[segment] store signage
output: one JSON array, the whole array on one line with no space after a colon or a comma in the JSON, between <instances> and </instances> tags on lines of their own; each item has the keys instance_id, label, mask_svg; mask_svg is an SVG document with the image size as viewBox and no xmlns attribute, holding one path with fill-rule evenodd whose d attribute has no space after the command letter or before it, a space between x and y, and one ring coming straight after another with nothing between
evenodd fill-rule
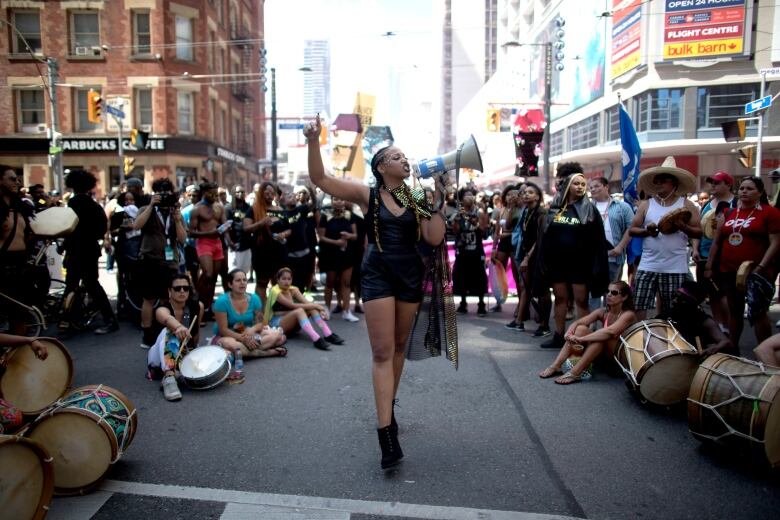
<instances>
[{"instance_id":1,"label":"store signage","mask_svg":"<svg viewBox=\"0 0 780 520\"><path fill-rule=\"evenodd\" d=\"M758 111L767 109L771 106L772 96L768 94L767 96L750 102L745 105L745 114L748 115Z\"/></svg>"},{"instance_id":2,"label":"store signage","mask_svg":"<svg viewBox=\"0 0 780 520\"><path fill-rule=\"evenodd\" d=\"M746 11L745 0L666 0L663 30L663 59L670 60L712 58L740 55L745 52L745 33Z\"/></svg>"},{"instance_id":3,"label":"store signage","mask_svg":"<svg viewBox=\"0 0 780 520\"><path fill-rule=\"evenodd\" d=\"M62 138L62 151L67 152L83 152L87 153L104 152L118 152L117 138ZM149 138L145 144L144 150L155 151L164 151L166 148L166 140L161 138ZM128 151L139 151L130 143L130 139L123 139L123 150Z\"/></svg>"},{"instance_id":4,"label":"store signage","mask_svg":"<svg viewBox=\"0 0 780 520\"><path fill-rule=\"evenodd\" d=\"M244 157L231 151L218 147L216 149L216 155L221 158L234 162L241 165L246 165L247 159Z\"/></svg>"},{"instance_id":5,"label":"store signage","mask_svg":"<svg viewBox=\"0 0 780 520\"><path fill-rule=\"evenodd\" d=\"M637 67L641 64L641 41L642 25L641 20L642 0L613 0L611 63L611 76L612 80Z\"/></svg>"}]
</instances>

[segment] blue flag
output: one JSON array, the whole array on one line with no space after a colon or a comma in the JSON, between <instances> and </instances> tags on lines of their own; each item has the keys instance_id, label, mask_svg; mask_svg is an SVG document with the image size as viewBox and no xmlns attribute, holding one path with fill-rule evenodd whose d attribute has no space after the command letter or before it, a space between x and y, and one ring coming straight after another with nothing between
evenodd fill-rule
<instances>
[{"instance_id":1,"label":"blue flag","mask_svg":"<svg viewBox=\"0 0 780 520\"><path fill-rule=\"evenodd\" d=\"M624 199L627 203L632 204L638 199L636 188L637 181L639 174L639 166L641 155L641 148L631 119L621 102L619 108L620 114L619 118L620 126L620 133L622 149L622 183Z\"/></svg>"}]
</instances>

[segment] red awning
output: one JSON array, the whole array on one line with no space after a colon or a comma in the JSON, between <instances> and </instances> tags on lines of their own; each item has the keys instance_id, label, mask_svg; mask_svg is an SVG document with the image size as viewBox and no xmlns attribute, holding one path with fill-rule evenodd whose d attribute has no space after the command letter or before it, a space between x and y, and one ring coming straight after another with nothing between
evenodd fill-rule
<instances>
[{"instance_id":1,"label":"red awning","mask_svg":"<svg viewBox=\"0 0 780 520\"><path fill-rule=\"evenodd\" d=\"M543 110L539 109L529 109L531 110L522 109L516 116L513 125L513 131L516 132L542 131L544 127L544 117Z\"/></svg>"}]
</instances>

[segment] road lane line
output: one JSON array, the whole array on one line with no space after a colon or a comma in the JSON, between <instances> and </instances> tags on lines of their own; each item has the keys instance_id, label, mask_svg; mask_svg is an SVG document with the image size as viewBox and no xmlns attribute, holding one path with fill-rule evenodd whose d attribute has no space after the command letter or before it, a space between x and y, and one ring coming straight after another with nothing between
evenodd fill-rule
<instances>
[{"instance_id":1,"label":"road lane line","mask_svg":"<svg viewBox=\"0 0 780 520\"><path fill-rule=\"evenodd\" d=\"M489 350L486 355L491 361L500 380L510 398L513 402L528 436L531 441L537 448L536 452L540 458L546 470L549 477L558 489L568 505L570 513L579 518L587 518L586 514L574 495L558 473L553 464L552 460L541 439L530 420L521 401L509 383L496 360Z\"/></svg>"},{"instance_id":2,"label":"road lane line","mask_svg":"<svg viewBox=\"0 0 780 520\"><path fill-rule=\"evenodd\" d=\"M569 520L573 517L521 512L401 503L402 502L386 502L276 494L210 488L105 480L98 489L114 493L140 495L157 497L272 506L346 512L352 514L378 515L437 520Z\"/></svg>"}]
</instances>

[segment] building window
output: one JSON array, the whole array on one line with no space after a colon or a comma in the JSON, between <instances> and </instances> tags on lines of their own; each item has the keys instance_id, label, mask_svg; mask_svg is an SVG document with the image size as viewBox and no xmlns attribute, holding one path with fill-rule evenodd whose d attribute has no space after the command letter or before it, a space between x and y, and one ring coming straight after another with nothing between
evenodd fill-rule
<instances>
[{"instance_id":1,"label":"building window","mask_svg":"<svg viewBox=\"0 0 780 520\"><path fill-rule=\"evenodd\" d=\"M735 84L733 85L724 85L698 88L697 102L698 128L720 128L721 123L739 118L744 116L744 105L760 96L760 84ZM747 126L755 126L757 121L746 121Z\"/></svg>"},{"instance_id":2,"label":"building window","mask_svg":"<svg viewBox=\"0 0 780 520\"><path fill-rule=\"evenodd\" d=\"M20 131L27 133L35 133L40 132L39 125L46 125L45 114L45 95L43 90L35 89L37 90L18 90L18 97L19 105L18 119L20 122Z\"/></svg>"},{"instance_id":3,"label":"building window","mask_svg":"<svg viewBox=\"0 0 780 520\"><path fill-rule=\"evenodd\" d=\"M210 99L209 108L209 132L212 139L216 141L217 133L217 128L216 124L217 118L217 101L214 99Z\"/></svg>"},{"instance_id":4,"label":"building window","mask_svg":"<svg viewBox=\"0 0 780 520\"><path fill-rule=\"evenodd\" d=\"M638 113L636 120L636 130L639 132L651 130L659 130L680 129L682 120L683 89L656 89L642 94L637 97Z\"/></svg>"},{"instance_id":5,"label":"building window","mask_svg":"<svg viewBox=\"0 0 780 520\"><path fill-rule=\"evenodd\" d=\"M12 39L12 52L17 54L31 52L38 54L42 54L42 43L40 25L40 14L36 11L13 11L12 14L13 25L15 29Z\"/></svg>"},{"instance_id":6,"label":"building window","mask_svg":"<svg viewBox=\"0 0 780 520\"><path fill-rule=\"evenodd\" d=\"M99 129L100 124L91 123L88 119L88 93L90 88L77 89L75 94L76 130L78 132L93 132ZM101 93L101 87L97 86L98 87L91 87L91 89Z\"/></svg>"},{"instance_id":7,"label":"building window","mask_svg":"<svg viewBox=\"0 0 780 520\"><path fill-rule=\"evenodd\" d=\"M99 16L97 12L91 11L84 11L82 12L71 12L70 23L71 46L70 47L71 55L80 56L91 56L100 55L100 50L92 49L95 47L100 47L100 35Z\"/></svg>"},{"instance_id":8,"label":"building window","mask_svg":"<svg viewBox=\"0 0 780 520\"><path fill-rule=\"evenodd\" d=\"M193 40L193 29L192 20L186 17L176 16L175 21L176 45L176 58L182 60L193 61L193 50L192 46Z\"/></svg>"},{"instance_id":9,"label":"building window","mask_svg":"<svg viewBox=\"0 0 780 520\"><path fill-rule=\"evenodd\" d=\"M550 135L550 156L558 156L564 154L564 146L563 148L564 141L563 137L565 133L561 130Z\"/></svg>"},{"instance_id":10,"label":"building window","mask_svg":"<svg viewBox=\"0 0 780 520\"><path fill-rule=\"evenodd\" d=\"M215 33L213 31L209 31L209 41L207 47L207 64L209 73L214 73L214 69L215 65L214 61L214 57L216 37Z\"/></svg>"},{"instance_id":11,"label":"building window","mask_svg":"<svg viewBox=\"0 0 780 520\"><path fill-rule=\"evenodd\" d=\"M220 114L219 142L221 144L224 146L226 144L227 128L227 115L225 110L223 109Z\"/></svg>"},{"instance_id":12,"label":"building window","mask_svg":"<svg viewBox=\"0 0 780 520\"><path fill-rule=\"evenodd\" d=\"M606 133L605 140L608 141L620 140L620 130L619 105L616 105L606 110Z\"/></svg>"},{"instance_id":13,"label":"building window","mask_svg":"<svg viewBox=\"0 0 780 520\"><path fill-rule=\"evenodd\" d=\"M596 114L569 127L569 151L593 147L598 145L599 129L599 114Z\"/></svg>"},{"instance_id":14,"label":"building window","mask_svg":"<svg viewBox=\"0 0 780 520\"><path fill-rule=\"evenodd\" d=\"M132 55L147 55L151 54L151 40L150 13L147 11L132 11L133 40Z\"/></svg>"},{"instance_id":15,"label":"building window","mask_svg":"<svg viewBox=\"0 0 780 520\"><path fill-rule=\"evenodd\" d=\"M153 113L152 90L147 88L139 89L141 88L135 90L136 123L141 130L146 131L151 131L153 126Z\"/></svg>"},{"instance_id":16,"label":"building window","mask_svg":"<svg viewBox=\"0 0 780 520\"><path fill-rule=\"evenodd\" d=\"M193 94L189 92L179 92L177 97L178 99L178 132L181 134L194 134L194 129L193 98Z\"/></svg>"},{"instance_id":17,"label":"building window","mask_svg":"<svg viewBox=\"0 0 780 520\"><path fill-rule=\"evenodd\" d=\"M231 139L233 149L238 149L238 146L240 138L240 123L238 118L233 118L232 121L232 141Z\"/></svg>"}]
</instances>

